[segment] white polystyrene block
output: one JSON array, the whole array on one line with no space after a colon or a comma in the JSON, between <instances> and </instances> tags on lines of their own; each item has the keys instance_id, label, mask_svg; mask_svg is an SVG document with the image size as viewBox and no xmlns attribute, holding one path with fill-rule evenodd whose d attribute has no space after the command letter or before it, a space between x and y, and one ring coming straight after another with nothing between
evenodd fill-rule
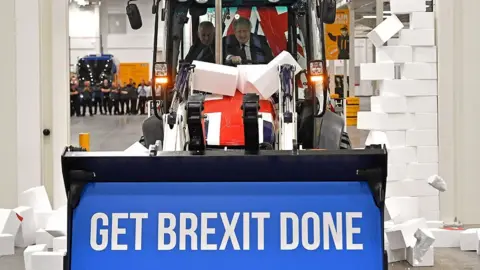
<instances>
[{"instance_id":1,"label":"white polystyrene block","mask_svg":"<svg viewBox=\"0 0 480 270\"><path fill-rule=\"evenodd\" d=\"M15 251L14 242L15 242L15 238L13 235L9 234L0 234L0 257L3 256L10 255L14 255Z\"/></svg>"},{"instance_id":2,"label":"white polystyrene block","mask_svg":"<svg viewBox=\"0 0 480 270\"><path fill-rule=\"evenodd\" d=\"M408 112L407 102L407 98L406 97L398 96L372 96L371 99L371 111L373 112L384 113L404 113Z\"/></svg>"},{"instance_id":3,"label":"white polystyrene block","mask_svg":"<svg viewBox=\"0 0 480 270\"><path fill-rule=\"evenodd\" d=\"M426 5L425 1L421 0L390 0L390 9L393 14L409 14L415 12L422 12L426 10Z\"/></svg>"},{"instance_id":4,"label":"white polystyrene block","mask_svg":"<svg viewBox=\"0 0 480 270\"><path fill-rule=\"evenodd\" d=\"M415 237L415 232L420 229L427 229L428 227L424 218L415 218L417 219L412 219L405 222L397 225L387 230L386 230L389 246L392 250L406 248L414 246L417 240Z\"/></svg>"},{"instance_id":5,"label":"white polystyrene block","mask_svg":"<svg viewBox=\"0 0 480 270\"><path fill-rule=\"evenodd\" d=\"M408 263L415 267L429 267L434 266L434 247L432 246L430 247L429 247L425 254L423 256L421 260L416 260L414 259L414 255L416 252L415 248L407 248L406 254Z\"/></svg>"},{"instance_id":6,"label":"white polystyrene block","mask_svg":"<svg viewBox=\"0 0 480 270\"><path fill-rule=\"evenodd\" d=\"M195 71L193 74L193 89L209 93L217 94L219 95L234 96L236 90L237 84L238 71L236 67L232 67L228 66L200 61L193 61L192 65L195 65Z\"/></svg>"},{"instance_id":7,"label":"white polystyrene block","mask_svg":"<svg viewBox=\"0 0 480 270\"><path fill-rule=\"evenodd\" d=\"M437 80L408 80L402 79L400 80L385 80L379 82L380 91L380 95L399 95L411 97L412 96L436 96L438 91L437 84Z\"/></svg>"},{"instance_id":8,"label":"white polystyrene block","mask_svg":"<svg viewBox=\"0 0 480 270\"><path fill-rule=\"evenodd\" d=\"M273 59L267 66L263 71L259 72L253 76L247 78L247 84L250 84L249 88L255 89L260 95L264 100L269 98L278 91L279 82L279 66L286 64L295 66L295 75L302 71L301 67L291 54L286 51L283 51Z\"/></svg>"},{"instance_id":9,"label":"white polystyrene block","mask_svg":"<svg viewBox=\"0 0 480 270\"><path fill-rule=\"evenodd\" d=\"M470 228L460 233L460 249L463 251L475 251L477 250L478 242L477 238L479 230L478 228Z\"/></svg>"},{"instance_id":10,"label":"white polystyrene block","mask_svg":"<svg viewBox=\"0 0 480 270\"><path fill-rule=\"evenodd\" d=\"M402 29L399 34L399 44L403 46L435 46L435 31L432 29L419 29L415 30L409 29Z\"/></svg>"},{"instance_id":11,"label":"white polystyrene block","mask_svg":"<svg viewBox=\"0 0 480 270\"><path fill-rule=\"evenodd\" d=\"M30 207L21 206L12 210L19 215L21 222L20 227L17 233L15 241L15 246L24 248L35 243L35 235L36 229L34 210Z\"/></svg>"},{"instance_id":12,"label":"white polystyrene block","mask_svg":"<svg viewBox=\"0 0 480 270\"><path fill-rule=\"evenodd\" d=\"M438 141L437 130L408 130L406 133L406 142L407 146L434 146L438 145Z\"/></svg>"},{"instance_id":13,"label":"white polystyrene block","mask_svg":"<svg viewBox=\"0 0 480 270\"><path fill-rule=\"evenodd\" d=\"M43 244L47 246L47 248L53 248L53 241L54 237L49 233L44 230L41 229L36 231L35 236L36 239L35 242L38 245Z\"/></svg>"},{"instance_id":14,"label":"white polystyrene block","mask_svg":"<svg viewBox=\"0 0 480 270\"><path fill-rule=\"evenodd\" d=\"M370 32L367 35L367 36L377 48L382 47L384 43L390 39L401 30L404 26L402 22L398 18L398 17L393 14L387 18Z\"/></svg>"},{"instance_id":15,"label":"white polystyrene block","mask_svg":"<svg viewBox=\"0 0 480 270\"><path fill-rule=\"evenodd\" d=\"M395 67L394 63L361 63L360 66L360 80L367 81L381 80L385 80L394 79L395 77Z\"/></svg>"},{"instance_id":16,"label":"white polystyrene block","mask_svg":"<svg viewBox=\"0 0 480 270\"><path fill-rule=\"evenodd\" d=\"M384 229L386 230L391 228L395 226L395 223L391 220L387 220L389 221L384 221ZM388 243L388 239L385 237L385 238L386 241L384 242Z\"/></svg>"},{"instance_id":17,"label":"white polystyrene block","mask_svg":"<svg viewBox=\"0 0 480 270\"><path fill-rule=\"evenodd\" d=\"M413 12L410 16L410 29L435 29L435 21L434 12Z\"/></svg>"},{"instance_id":18,"label":"white polystyrene block","mask_svg":"<svg viewBox=\"0 0 480 270\"><path fill-rule=\"evenodd\" d=\"M477 250L477 255L480 255L480 229L477 233L477 248L476 252Z\"/></svg>"},{"instance_id":19,"label":"white polystyrene block","mask_svg":"<svg viewBox=\"0 0 480 270\"><path fill-rule=\"evenodd\" d=\"M420 196L422 197L417 197L419 202L419 211L423 212L434 211L438 211L440 210L439 205L439 196Z\"/></svg>"},{"instance_id":20,"label":"white polystyrene block","mask_svg":"<svg viewBox=\"0 0 480 270\"><path fill-rule=\"evenodd\" d=\"M392 131L399 130L407 130L413 128L413 116L410 114L383 113L367 112L358 112L357 117L357 129L374 130Z\"/></svg>"},{"instance_id":21,"label":"white polystyrene block","mask_svg":"<svg viewBox=\"0 0 480 270\"><path fill-rule=\"evenodd\" d=\"M34 211L36 227L36 230L43 229L47 226L48 221L52 215L53 213L53 211L51 210L49 211Z\"/></svg>"},{"instance_id":22,"label":"white polystyrene block","mask_svg":"<svg viewBox=\"0 0 480 270\"><path fill-rule=\"evenodd\" d=\"M387 181L397 181L402 180L407 178L407 164L405 163L400 163L398 164L388 164L387 175Z\"/></svg>"},{"instance_id":23,"label":"white polystyrene block","mask_svg":"<svg viewBox=\"0 0 480 270\"><path fill-rule=\"evenodd\" d=\"M429 177L428 176L427 183L430 185L441 192L445 192L447 189L447 184L445 180L441 177L435 174L434 174Z\"/></svg>"},{"instance_id":24,"label":"white polystyrene block","mask_svg":"<svg viewBox=\"0 0 480 270\"><path fill-rule=\"evenodd\" d=\"M51 234L55 237L61 236L65 236L67 231L67 208L68 207L64 206L54 211L52 215L49 219L46 228L45 226L45 231L46 231Z\"/></svg>"},{"instance_id":25,"label":"white polystyrene block","mask_svg":"<svg viewBox=\"0 0 480 270\"><path fill-rule=\"evenodd\" d=\"M237 84L237 88L241 93L245 94L250 93L254 93L260 95L256 89L256 88L252 87L252 85L247 83L249 79L250 78L255 77L257 73L258 74L263 73L267 69L267 65L238 65L237 68L239 73L238 78ZM278 87L277 85L277 89L278 91Z\"/></svg>"},{"instance_id":26,"label":"white polystyrene block","mask_svg":"<svg viewBox=\"0 0 480 270\"><path fill-rule=\"evenodd\" d=\"M437 129L438 125L437 126L438 121L436 113L416 113L414 116L414 129L424 130L427 129Z\"/></svg>"},{"instance_id":27,"label":"white polystyrene block","mask_svg":"<svg viewBox=\"0 0 480 270\"><path fill-rule=\"evenodd\" d=\"M388 245L385 245L385 249L387 253L388 263L391 263L398 262L406 260L406 249L396 249L394 250L390 249Z\"/></svg>"},{"instance_id":28,"label":"white polystyrene block","mask_svg":"<svg viewBox=\"0 0 480 270\"><path fill-rule=\"evenodd\" d=\"M67 249L67 238L66 236L63 236L59 237L54 237L52 245L53 245L53 249L54 251L65 250Z\"/></svg>"},{"instance_id":29,"label":"white polystyrene block","mask_svg":"<svg viewBox=\"0 0 480 270\"><path fill-rule=\"evenodd\" d=\"M413 47L413 62L437 63L437 47L435 46L430 46L428 47Z\"/></svg>"},{"instance_id":30,"label":"white polystyrene block","mask_svg":"<svg viewBox=\"0 0 480 270\"><path fill-rule=\"evenodd\" d=\"M375 58L376 63L390 62L397 63L401 63L412 62L413 60L413 48L410 46L382 46L384 47L377 48L376 51L376 60Z\"/></svg>"},{"instance_id":31,"label":"white polystyrene block","mask_svg":"<svg viewBox=\"0 0 480 270\"><path fill-rule=\"evenodd\" d=\"M407 100L408 111L412 113L437 113L438 109L437 97L435 96L426 96L424 97L408 97Z\"/></svg>"},{"instance_id":32,"label":"white polystyrene block","mask_svg":"<svg viewBox=\"0 0 480 270\"><path fill-rule=\"evenodd\" d=\"M406 131L386 131L387 140L389 141L390 147L405 147L406 145Z\"/></svg>"},{"instance_id":33,"label":"white polystyrene block","mask_svg":"<svg viewBox=\"0 0 480 270\"><path fill-rule=\"evenodd\" d=\"M398 46L399 44L398 45L399 41L398 38L392 38L388 40L387 45L390 46Z\"/></svg>"},{"instance_id":34,"label":"white polystyrene block","mask_svg":"<svg viewBox=\"0 0 480 270\"><path fill-rule=\"evenodd\" d=\"M373 130L369 132L369 134L366 139L365 144L366 146L375 145L384 145L388 148L386 149L390 148L390 146L385 132Z\"/></svg>"},{"instance_id":35,"label":"white polystyrene block","mask_svg":"<svg viewBox=\"0 0 480 270\"><path fill-rule=\"evenodd\" d=\"M412 162L407 165L407 174L409 178L414 179L426 179L430 177L431 175L438 174L438 163L420 163Z\"/></svg>"},{"instance_id":36,"label":"white polystyrene block","mask_svg":"<svg viewBox=\"0 0 480 270\"><path fill-rule=\"evenodd\" d=\"M431 229L436 228L434 229L443 228L444 226L444 222L442 221L438 221L438 220L436 221L427 221L428 228Z\"/></svg>"},{"instance_id":37,"label":"white polystyrene block","mask_svg":"<svg viewBox=\"0 0 480 270\"><path fill-rule=\"evenodd\" d=\"M34 245L30 246L25 249L23 254L24 258L25 269L28 270L34 270L36 269L32 266L31 259L32 254L36 253L37 252L44 252L48 251L48 249L46 245Z\"/></svg>"},{"instance_id":38,"label":"white polystyrene block","mask_svg":"<svg viewBox=\"0 0 480 270\"><path fill-rule=\"evenodd\" d=\"M407 221L411 219L420 218L419 211L419 201L417 197L392 197L385 200L385 207L390 211L397 214L391 218L395 224L400 224Z\"/></svg>"},{"instance_id":39,"label":"white polystyrene block","mask_svg":"<svg viewBox=\"0 0 480 270\"><path fill-rule=\"evenodd\" d=\"M35 268L32 270L63 270L63 262L65 254L66 253L62 252L55 251L53 252L37 252L32 254L31 259L31 263Z\"/></svg>"},{"instance_id":40,"label":"white polystyrene block","mask_svg":"<svg viewBox=\"0 0 480 270\"><path fill-rule=\"evenodd\" d=\"M0 234L9 234L15 236L17 233L21 223L20 219L14 211L9 209L0 209Z\"/></svg>"},{"instance_id":41,"label":"white polystyrene block","mask_svg":"<svg viewBox=\"0 0 480 270\"><path fill-rule=\"evenodd\" d=\"M410 196L414 197L425 196L437 196L439 191L433 188L424 180L412 180L409 179L405 180L389 182L386 188L386 198L397 197L406 197ZM423 216L421 212L419 216ZM439 220L438 219L431 219L433 220Z\"/></svg>"},{"instance_id":42,"label":"white polystyrene block","mask_svg":"<svg viewBox=\"0 0 480 270\"><path fill-rule=\"evenodd\" d=\"M411 79L416 80L414 79L422 80L426 79L431 80L437 79L437 64L435 63L415 63L411 62L413 63L405 63L401 68L401 75L402 79Z\"/></svg>"},{"instance_id":43,"label":"white polystyrene block","mask_svg":"<svg viewBox=\"0 0 480 270\"><path fill-rule=\"evenodd\" d=\"M42 211L51 211L52 209L45 187L41 186L39 187L35 187L27 190L21 193L19 197L19 206L27 206L33 208L35 212Z\"/></svg>"},{"instance_id":44,"label":"white polystyrene block","mask_svg":"<svg viewBox=\"0 0 480 270\"><path fill-rule=\"evenodd\" d=\"M420 146L418 147L417 148L417 161L420 163L434 163L438 162L438 146Z\"/></svg>"},{"instance_id":45,"label":"white polystyrene block","mask_svg":"<svg viewBox=\"0 0 480 270\"><path fill-rule=\"evenodd\" d=\"M143 155L146 153L148 153L148 150L144 145L137 141L137 142L134 143L125 150L123 151L125 152L134 155L139 154Z\"/></svg>"},{"instance_id":46,"label":"white polystyrene block","mask_svg":"<svg viewBox=\"0 0 480 270\"><path fill-rule=\"evenodd\" d=\"M435 241L433 245L434 247L447 248L456 248L460 247L460 235L463 230L447 229L440 229L432 228L434 229L430 229L430 230L433 234L435 238Z\"/></svg>"},{"instance_id":47,"label":"white polystyrene block","mask_svg":"<svg viewBox=\"0 0 480 270\"><path fill-rule=\"evenodd\" d=\"M414 161L416 161L416 151L415 147L395 147L397 148L392 148L388 149L388 163L391 164L405 164Z\"/></svg>"}]
</instances>

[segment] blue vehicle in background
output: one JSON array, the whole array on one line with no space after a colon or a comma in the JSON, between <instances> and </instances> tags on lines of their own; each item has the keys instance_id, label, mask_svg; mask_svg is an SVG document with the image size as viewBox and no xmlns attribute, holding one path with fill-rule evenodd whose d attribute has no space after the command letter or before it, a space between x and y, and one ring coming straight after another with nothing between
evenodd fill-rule
<instances>
[{"instance_id":1,"label":"blue vehicle in background","mask_svg":"<svg viewBox=\"0 0 480 270\"><path fill-rule=\"evenodd\" d=\"M98 85L102 83L106 79L111 83L114 79L119 70L119 63L112 54L92 54L83 57L78 60L77 67L77 77L79 81L80 86L84 86L83 85L85 81L90 81L92 86Z\"/></svg>"}]
</instances>

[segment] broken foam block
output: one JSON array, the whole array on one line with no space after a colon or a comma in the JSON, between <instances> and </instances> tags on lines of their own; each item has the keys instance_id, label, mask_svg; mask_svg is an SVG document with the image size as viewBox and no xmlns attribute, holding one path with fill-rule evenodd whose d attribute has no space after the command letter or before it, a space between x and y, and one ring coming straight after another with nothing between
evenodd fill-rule
<instances>
[{"instance_id":1,"label":"broken foam block","mask_svg":"<svg viewBox=\"0 0 480 270\"><path fill-rule=\"evenodd\" d=\"M411 248L407 248L406 254L407 259L406 259L409 263L410 264L415 267L429 267L434 266L434 247L429 247L423 256L421 260L416 260L415 261L414 256L416 253L416 248L414 247L409 247Z\"/></svg>"},{"instance_id":2,"label":"broken foam block","mask_svg":"<svg viewBox=\"0 0 480 270\"><path fill-rule=\"evenodd\" d=\"M53 252L37 252L32 254L31 259L31 264L35 266L34 270L62 270L63 268L63 262L65 254L66 253L62 252L55 251Z\"/></svg>"},{"instance_id":3,"label":"broken foam block","mask_svg":"<svg viewBox=\"0 0 480 270\"><path fill-rule=\"evenodd\" d=\"M31 255L37 252L44 252L48 251L47 245L33 245L31 246L30 246L25 249L23 254L25 267L26 270L35 270L35 268L33 268L31 261Z\"/></svg>"},{"instance_id":4,"label":"broken foam block","mask_svg":"<svg viewBox=\"0 0 480 270\"><path fill-rule=\"evenodd\" d=\"M259 93L261 98L266 99L270 98L274 94L278 91L279 81L279 66L287 64L295 66L295 75L302 71L302 68L289 52L283 51L273 59L267 66L264 70L247 79L247 84L251 84L248 87L255 89Z\"/></svg>"},{"instance_id":5,"label":"broken foam block","mask_svg":"<svg viewBox=\"0 0 480 270\"><path fill-rule=\"evenodd\" d=\"M414 235L417 240L415 245L413 249L413 261L416 265L417 264L423 261L424 256L429 250L432 246L435 241L435 238L431 232L427 229L419 229Z\"/></svg>"},{"instance_id":6,"label":"broken foam block","mask_svg":"<svg viewBox=\"0 0 480 270\"><path fill-rule=\"evenodd\" d=\"M44 230L40 229L41 230L37 230L35 234L36 238L35 242L38 246L39 245L43 244L47 246L47 248L53 248L53 241L54 237L49 233Z\"/></svg>"},{"instance_id":7,"label":"broken foam block","mask_svg":"<svg viewBox=\"0 0 480 270\"><path fill-rule=\"evenodd\" d=\"M398 17L393 14L390 16L371 31L366 35L378 49L379 48L401 30L404 26L402 22L398 18Z\"/></svg>"},{"instance_id":8,"label":"broken foam block","mask_svg":"<svg viewBox=\"0 0 480 270\"><path fill-rule=\"evenodd\" d=\"M444 179L437 175L433 175L429 177L427 181L430 185L436 189L441 192L445 192L447 189L447 185Z\"/></svg>"},{"instance_id":9,"label":"broken foam block","mask_svg":"<svg viewBox=\"0 0 480 270\"><path fill-rule=\"evenodd\" d=\"M22 206L12 210L21 218L21 223L15 239L15 246L24 248L35 243L35 236L36 228L34 210L30 207Z\"/></svg>"},{"instance_id":10,"label":"broken foam block","mask_svg":"<svg viewBox=\"0 0 480 270\"><path fill-rule=\"evenodd\" d=\"M21 223L21 217L18 216L13 210L7 209L0 209L0 234L7 234L15 236L17 233Z\"/></svg>"},{"instance_id":11,"label":"broken foam block","mask_svg":"<svg viewBox=\"0 0 480 270\"><path fill-rule=\"evenodd\" d=\"M386 231L387 236L389 244L389 247L393 250L405 248L409 247L413 247L417 241L414 235L417 230L422 229L427 229L426 219L422 218L413 219L403 223L395 226L387 230Z\"/></svg>"},{"instance_id":12,"label":"broken foam block","mask_svg":"<svg viewBox=\"0 0 480 270\"><path fill-rule=\"evenodd\" d=\"M478 243L478 239L477 239L480 229L476 228L472 228L461 232L460 235L460 249L463 251L477 251Z\"/></svg>"},{"instance_id":13,"label":"broken foam block","mask_svg":"<svg viewBox=\"0 0 480 270\"><path fill-rule=\"evenodd\" d=\"M10 255L14 255L15 251L14 245L15 239L15 238L13 235L9 234L0 234L0 257L3 256Z\"/></svg>"},{"instance_id":14,"label":"broken foam block","mask_svg":"<svg viewBox=\"0 0 480 270\"><path fill-rule=\"evenodd\" d=\"M33 208L35 212L40 211L51 211L52 209L45 187L41 186L37 187L35 187L27 190L21 193L19 197L19 205L22 206L27 206Z\"/></svg>"},{"instance_id":15,"label":"broken foam block","mask_svg":"<svg viewBox=\"0 0 480 270\"><path fill-rule=\"evenodd\" d=\"M195 65L195 72L193 72L193 89L196 90L214 94L229 96L234 96L236 90L238 75L238 71L236 67L232 67L228 66L200 61L193 61L192 64Z\"/></svg>"}]
</instances>

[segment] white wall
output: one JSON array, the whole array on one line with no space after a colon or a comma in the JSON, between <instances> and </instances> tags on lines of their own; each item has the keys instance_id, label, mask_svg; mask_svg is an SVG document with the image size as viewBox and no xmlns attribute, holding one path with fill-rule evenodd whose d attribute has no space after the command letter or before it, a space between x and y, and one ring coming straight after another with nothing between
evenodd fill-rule
<instances>
[{"instance_id":1,"label":"white wall","mask_svg":"<svg viewBox=\"0 0 480 270\"><path fill-rule=\"evenodd\" d=\"M127 34L107 34L104 32L101 34L107 36L105 52L112 54L121 62L148 62L152 68L153 48L154 20L154 16L152 13L152 0L139 0L134 3L136 3L142 16L143 27L137 30L133 30L130 26L127 19ZM113 0L107 0L107 12L102 12L101 15L116 14L121 14L125 15L125 1ZM163 22L159 21L159 33L158 40L163 41ZM108 24L108 17L103 16L101 17L102 23ZM158 47L158 51L163 51L163 43L159 42ZM105 6L101 6L102 10ZM107 27L101 29L109 29Z\"/></svg>"},{"instance_id":2,"label":"white wall","mask_svg":"<svg viewBox=\"0 0 480 270\"><path fill-rule=\"evenodd\" d=\"M456 217L465 224L480 224L480 195L480 180L478 174L478 166L480 162L480 142L480 125L478 121L478 97L479 86L478 81L480 56L477 51L480 46L480 35L477 30L478 12L480 5L480 1L460 0L455 1L447 0L436 0L438 34L437 38L439 62L438 70L439 84L439 163L440 173L448 183L448 191L442 194L440 203L442 219L451 220Z\"/></svg>"},{"instance_id":3,"label":"white wall","mask_svg":"<svg viewBox=\"0 0 480 270\"><path fill-rule=\"evenodd\" d=\"M99 12L99 8L95 6L79 7L72 3L69 7L69 24L70 46L70 64L72 71L78 59L86 55L91 54L99 53L100 40L99 35L100 35L99 22L100 15Z\"/></svg>"}]
</instances>

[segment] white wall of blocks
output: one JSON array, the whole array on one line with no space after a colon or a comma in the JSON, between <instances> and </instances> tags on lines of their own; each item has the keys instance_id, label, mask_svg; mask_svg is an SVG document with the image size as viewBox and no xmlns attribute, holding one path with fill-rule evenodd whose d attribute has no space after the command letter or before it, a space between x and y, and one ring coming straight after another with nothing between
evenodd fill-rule
<instances>
[{"instance_id":1,"label":"white wall of blocks","mask_svg":"<svg viewBox=\"0 0 480 270\"><path fill-rule=\"evenodd\" d=\"M406 29L395 15L388 18L368 35L376 48L376 62L361 64L361 82L378 81L380 95L371 97L371 112L359 112L357 128L361 129L384 132L388 143L388 171L387 198L398 198L415 208L410 210L412 218L417 217L423 217L432 221L440 219L440 207L438 191L430 186L427 181L430 176L438 174L439 170L438 162L437 95L437 50L435 40L435 20L433 12L425 12L425 3L418 7L412 6L396 8L392 3L392 14L410 14L410 26ZM398 32L399 38L395 45L387 45L386 42ZM400 76L396 75L395 69L400 69Z\"/></svg>"}]
</instances>

